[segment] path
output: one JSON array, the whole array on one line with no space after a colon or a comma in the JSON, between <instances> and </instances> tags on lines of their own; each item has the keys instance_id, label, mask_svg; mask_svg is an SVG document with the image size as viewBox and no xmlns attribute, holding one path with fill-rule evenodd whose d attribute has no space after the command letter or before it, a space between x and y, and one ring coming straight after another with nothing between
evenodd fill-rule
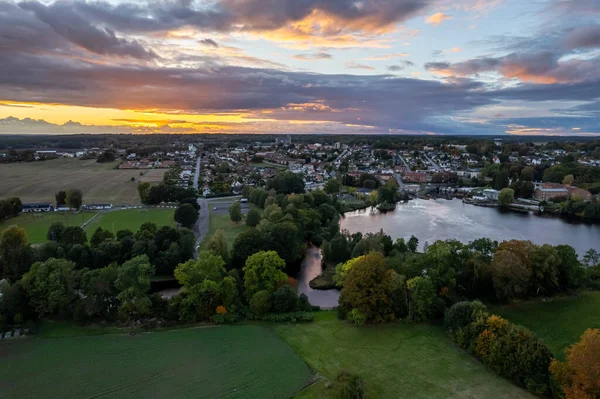
<instances>
[{"instance_id":1,"label":"path","mask_svg":"<svg viewBox=\"0 0 600 399\"><path fill-rule=\"evenodd\" d=\"M194 248L194 258L197 259L198 253L198 248L200 244L209 231L209 225L210 221L209 212L209 205L207 200L203 198L198 198L197 202L200 207L199 213L199 217L195 225L193 230L196 235L196 242Z\"/></svg>"},{"instance_id":2,"label":"path","mask_svg":"<svg viewBox=\"0 0 600 399\"><path fill-rule=\"evenodd\" d=\"M193 186L196 191L199 187L199 182L198 184L200 173L201 156L198 156L196 162L195 174L194 177Z\"/></svg>"}]
</instances>

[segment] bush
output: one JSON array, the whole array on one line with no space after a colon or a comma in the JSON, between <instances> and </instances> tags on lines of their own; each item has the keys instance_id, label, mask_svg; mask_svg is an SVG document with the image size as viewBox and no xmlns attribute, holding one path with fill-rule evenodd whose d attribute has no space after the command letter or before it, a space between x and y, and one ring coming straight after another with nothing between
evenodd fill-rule
<instances>
[{"instance_id":1,"label":"bush","mask_svg":"<svg viewBox=\"0 0 600 399\"><path fill-rule=\"evenodd\" d=\"M365 392L364 381L357 375L344 371L339 373L331 390L330 397L336 399L361 399L365 398Z\"/></svg>"},{"instance_id":2,"label":"bush","mask_svg":"<svg viewBox=\"0 0 600 399\"><path fill-rule=\"evenodd\" d=\"M314 315L310 312L292 312L288 313L271 313L260 315L249 315L249 319L262 321L269 322L287 323L308 322L313 321Z\"/></svg>"},{"instance_id":3,"label":"bush","mask_svg":"<svg viewBox=\"0 0 600 399\"><path fill-rule=\"evenodd\" d=\"M258 316L263 315L267 313L271 310L271 296L267 290L262 290L255 293L250 301L250 309L253 314Z\"/></svg>"},{"instance_id":4,"label":"bush","mask_svg":"<svg viewBox=\"0 0 600 399\"><path fill-rule=\"evenodd\" d=\"M273 311L276 313L285 313L290 312L294 310L297 304L298 298L297 293L288 285L283 285L273 293L271 299L272 299Z\"/></svg>"},{"instance_id":5,"label":"bush","mask_svg":"<svg viewBox=\"0 0 600 399\"><path fill-rule=\"evenodd\" d=\"M348 320L352 321L355 324L359 326L363 326L366 324L367 318L366 316L357 309L352 309L352 310L348 316Z\"/></svg>"},{"instance_id":6,"label":"bush","mask_svg":"<svg viewBox=\"0 0 600 399\"><path fill-rule=\"evenodd\" d=\"M444 327L451 333L455 332L473 322L478 313L485 312L486 308L480 301L467 302L467 301L455 303L453 306L446 310L444 320Z\"/></svg>"},{"instance_id":7,"label":"bush","mask_svg":"<svg viewBox=\"0 0 600 399\"><path fill-rule=\"evenodd\" d=\"M297 307L296 305L296 307L299 312L309 312L313 311L315 307L312 306L309 301L307 296L303 293L298 297Z\"/></svg>"}]
</instances>

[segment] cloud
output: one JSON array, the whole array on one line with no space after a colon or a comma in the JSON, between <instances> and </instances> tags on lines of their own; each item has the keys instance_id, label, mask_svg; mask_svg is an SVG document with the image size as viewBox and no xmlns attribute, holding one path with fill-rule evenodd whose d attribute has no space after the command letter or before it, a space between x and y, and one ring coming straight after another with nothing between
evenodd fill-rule
<instances>
[{"instance_id":1,"label":"cloud","mask_svg":"<svg viewBox=\"0 0 600 399\"><path fill-rule=\"evenodd\" d=\"M363 60L370 60L374 61L383 60L388 60L394 58L402 57L406 57L409 56L409 53L394 53L392 54L388 54L376 56L372 56L365 58L360 59Z\"/></svg>"},{"instance_id":2,"label":"cloud","mask_svg":"<svg viewBox=\"0 0 600 399\"><path fill-rule=\"evenodd\" d=\"M19 6L24 10L33 12L38 19L46 24L65 39L93 53L104 55L122 56L148 60L158 58L157 54L150 49L146 49L142 44L135 40L129 40L117 37L114 31L108 28L102 29L93 26L89 22L66 3L55 3L49 6L34 1L20 2Z\"/></svg>"},{"instance_id":3,"label":"cloud","mask_svg":"<svg viewBox=\"0 0 600 399\"><path fill-rule=\"evenodd\" d=\"M414 66L414 63L410 61L404 60L405 61L400 61L400 64L396 65L391 65L387 67L388 70L394 72L396 72L405 69L405 68Z\"/></svg>"},{"instance_id":4,"label":"cloud","mask_svg":"<svg viewBox=\"0 0 600 399\"><path fill-rule=\"evenodd\" d=\"M563 43L566 48L570 49L593 48L600 47L600 25L591 25L576 28L569 33L564 39Z\"/></svg>"},{"instance_id":5,"label":"cloud","mask_svg":"<svg viewBox=\"0 0 600 399\"><path fill-rule=\"evenodd\" d=\"M441 12L438 12L426 18L425 21L426 23L431 24L435 26L438 26L443 22L454 18L451 15L445 14Z\"/></svg>"},{"instance_id":6,"label":"cloud","mask_svg":"<svg viewBox=\"0 0 600 399\"><path fill-rule=\"evenodd\" d=\"M345 68L350 69L358 69L371 70L375 70L375 68L367 65L357 63L353 61L349 61L344 64Z\"/></svg>"},{"instance_id":7,"label":"cloud","mask_svg":"<svg viewBox=\"0 0 600 399\"><path fill-rule=\"evenodd\" d=\"M332 59L332 55L328 53L320 52L318 53L304 54L300 54L294 55L291 57L298 60L308 61L313 60L321 60Z\"/></svg>"},{"instance_id":8,"label":"cloud","mask_svg":"<svg viewBox=\"0 0 600 399\"><path fill-rule=\"evenodd\" d=\"M215 41L213 39L207 38L199 41L200 43L201 44L209 47L218 48L219 46L219 44Z\"/></svg>"}]
</instances>

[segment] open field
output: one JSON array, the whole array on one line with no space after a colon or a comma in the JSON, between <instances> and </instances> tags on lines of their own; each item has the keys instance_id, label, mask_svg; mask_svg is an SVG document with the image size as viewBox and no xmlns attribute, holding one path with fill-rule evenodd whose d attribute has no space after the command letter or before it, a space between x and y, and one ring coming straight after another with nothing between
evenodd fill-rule
<instances>
[{"instance_id":1,"label":"open field","mask_svg":"<svg viewBox=\"0 0 600 399\"><path fill-rule=\"evenodd\" d=\"M332 381L340 370L345 370L356 373L365 379L368 397L377 398L509 398L534 398L530 394L488 371L484 365L457 347L445 336L441 327L427 324L409 325L400 324L360 327L338 320L334 312L317 313L313 323L290 325L276 325L272 327L313 369ZM302 392L299 397L306 398L325 398L324 384L319 384Z\"/></svg>"},{"instance_id":2,"label":"open field","mask_svg":"<svg viewBox=\"0 0 600 399\"><path fill-rule=\"evenodd\" d=\"M60 222L67 226L79 226L84 222L88 220L95 215L95 212L84 212L77 214L58 212L50 212L46 213L35 213L37 214L28 213L22 214L16 217L0 222L0 234L7 228L13 225L17 225L25 229L30 243L34 244L47 242L47 232L51 224L55 222Z\"/></svg>"},{"instance_id":3,"label":"open field","mask_svg":"<svg viewBox=\"0 0 600 399\"><path fill-rule=\"evenodd\" d=\"M244 220L237 224L231 221L229 215L228 208L231 204L231 202L227 203L210 202L209 204L210 208L210 214L209 231L205 238L200 245L200 249L204 249L210 239L218 229L222 229L230 250L236 237L247 227ZM243 214L247 213L246 204L242 204L243 207L242 212ZM217 210L213 210L216 206Z\"/></svg>"},{"instance_id":4,"label":"open field","mask_svg":"<svg viewBox=\"0 0 600 399\"><path fill-rule=\"evenodd\" d=\"M290 348L267 329L260 326L247 325L199 328L131 335L104 335L57 338L34 338L0 343L0 396L14 398L188 398L290 398L307 383L311 375L310 369Z\"/></svg>"},{"instance_id":5,"label":"open field","mask_svg":"<svg viewBox=\"0 0 600 399\"><path fill-rule=\"evenodd\" d=\"M140 178L138 170L120 170L114 169L118 162L100 164L93 160L63 159L25 163L0 164L0 191L2 198L11 197L20 197L23 203L32 202L55 202L54 196L57 191L75 188L82 190L83 194L84 204L101 203L111 203L115 205L140 203L137 191L137 181L131 181L132 177L136 179ZM147 174L142 177L145 181L157 182L162 179L165 169L157 171L143 171Z\"/></svg>"},{"instance_id":6,"label":"open field","mask_svg":"<svg viewBox=\"0 0 600 399\"><path fill-rule=\"evenodd\" d=\"M581 336L587 328L600 328L600 292L584 292L575 297L550 299L543 302L539 301L502 306L492 307L492 311L517 324L525 326L538 335L550 348L557 357L564 358L564 349L580 340Z\"/></svg>"},{"instance_id":7,"label":"open field","mask_svg":"<svg viewBox=\"0 0 600 399\"><path fill-rule=\"evenodd\" d=\"M116 210L103 213L86 226L86 230L89 239L98 226L115 233L121 230L128 229L135 233L143 223L148 221L154 223L159 227L166 226L175 226L174 217L174 209L170 208L147 208L138 209Z\"/></svg>"}]
</instances>

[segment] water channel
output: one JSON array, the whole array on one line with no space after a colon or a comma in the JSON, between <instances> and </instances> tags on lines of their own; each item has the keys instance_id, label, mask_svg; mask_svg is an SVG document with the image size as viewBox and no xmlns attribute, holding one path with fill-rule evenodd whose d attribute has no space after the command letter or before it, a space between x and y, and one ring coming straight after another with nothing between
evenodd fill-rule
<instances>
[{"instance_id":1,"label":"water channel","mask_svg":"<svg viewBox=\"0 0 600 399\"><path fill-rule=\"evenodd\" d=\"M394 239L402 237L408 239L412 234L419 238L421 249L425 242L432 243L437 240L455 239L465 243L484 237L499 241L514 239L529 240L537 244L549 244L556 245L565 244L573 246L581 257L590 248L600 249L600 225L571 222L555 217L543 217L530 213L504 212L494 208L484 208L462 203L460 200L425 200L417 199L398 205L395 211L380 214L377 210L365 210L347 213L341 222L341 229L346 229L351 233L360 232L364 233L383 231ZM321 259L319 249L311 248L307 253L302 265L302 269L298 277L298 291L307 295L311 303L324 307L337 306L338 290L320 291L311 289L307 283L321 272Z\"/></svg>"}]
</instances>

